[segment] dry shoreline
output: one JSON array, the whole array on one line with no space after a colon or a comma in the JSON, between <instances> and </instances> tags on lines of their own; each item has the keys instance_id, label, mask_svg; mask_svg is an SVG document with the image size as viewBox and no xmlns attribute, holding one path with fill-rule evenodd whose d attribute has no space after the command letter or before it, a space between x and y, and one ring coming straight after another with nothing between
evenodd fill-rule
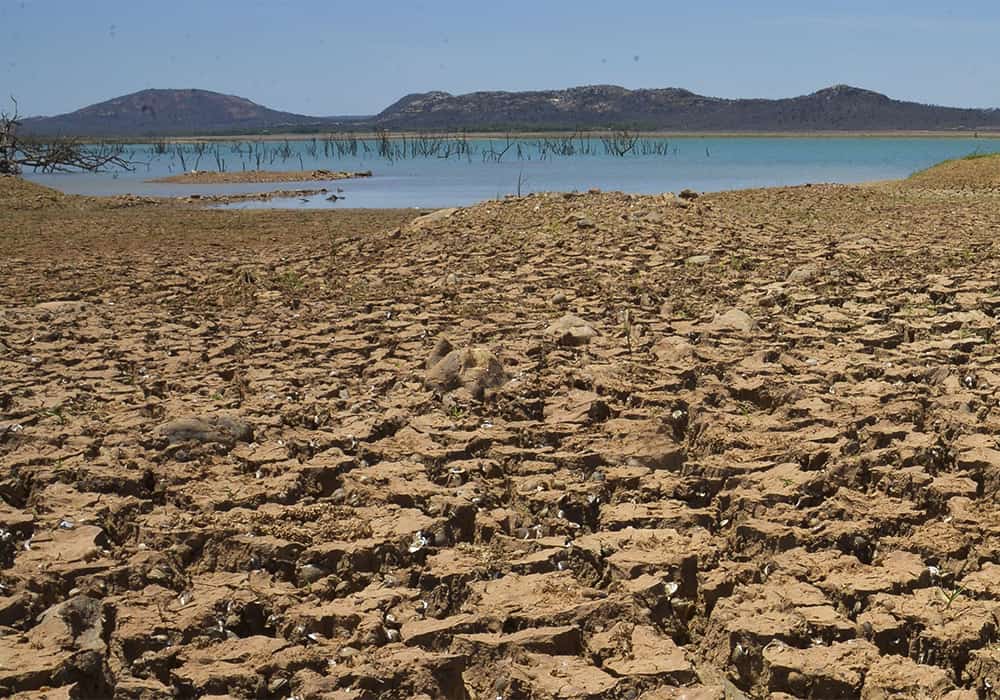
<instances>
[{"instance_id":1,"label":"dry shoreline","mask_svg":"<svg viewBox=\"0 0 1000 700\"><path fill-rule=\"evenodd\" d=\"M996 678L1000 581L1000 351L1000 213L995 194L1000 158L954 161L903 182L785 187L680 197L597 192L513 197L425 215L393 210L219 211L145 199L71 197L15 178L0 177L0 464L0 695L27 700L51 686L54 697L290 697L366 700L424 697L671 698L864 697L973 699Z\"/></svg>"},{"instance_id":2,"label":"dry shoreline","mask_svg":"<svg viewBox=\"0 0 1000 700\"><path fill-rule=\"evenodd\" d=\"M319 169L300 171L241 171L225 172L195 171L147 180L152 183L191 184L269 183L287 182L330 181L371 177L371 171L350 172Z\"/></svg>"}]
</instances>

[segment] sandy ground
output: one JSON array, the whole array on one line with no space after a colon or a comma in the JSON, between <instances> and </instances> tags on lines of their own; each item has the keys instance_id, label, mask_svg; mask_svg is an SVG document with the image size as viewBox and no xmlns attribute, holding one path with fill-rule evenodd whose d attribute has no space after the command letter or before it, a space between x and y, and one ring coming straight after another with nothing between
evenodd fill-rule
<instances>
[{"instance_id":1,"label":"sandy ground","mask_svg":"<svg viewBox=\"0 0 1000 700\"><path fill-rule=\"evenodd\" d=\"M260 183L327 181L371 177L372 171L352 172L321 170L287 171L245 171L223 172L195 171L149 180L148 182L157 183L192 184Z\"/></svg>"},{"instance_id":2,"label":"sandy ground","mask_svg":"<svg viewBox=\"0 0 1000 700\"><path fill-rule=\"evenodd\" d=\"M989 698L1000 673L997 621L1000 610L1000 365L993 339L1000 307L999 198L987 191L922 183L786 188L681 198L607 193L535 195L425 216L389 211L205 211L173 204L66 197L8 178L0 180L0 463L0 694L22 697L449 698Z\"/></svg>"}]
</instances>

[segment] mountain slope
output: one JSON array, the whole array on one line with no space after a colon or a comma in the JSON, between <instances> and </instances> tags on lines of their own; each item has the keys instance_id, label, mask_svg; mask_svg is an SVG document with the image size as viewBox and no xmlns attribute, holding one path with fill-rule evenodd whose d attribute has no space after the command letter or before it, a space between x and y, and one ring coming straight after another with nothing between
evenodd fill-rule
<instances>
[{"instance_id":1,"label":"mountain slope","mask_svg":"<svg viewBox=\"0 0 1000 700\"><path fill-rule=\"evenodd\" d=\"M330 120L268 109L244 98L203 90L148 89L89 106L73 112L57 116L24 119L22 126L26 132L46 135L67 134L83 136L125 136L199 134L218 132L244 132L321 126Z\"/></svg>"},{"instance_id":2,"label":"mountain slope","mask_svg":"<svg viewBox=\"0 0 1000 700\"><path fill-rule=\"evenodd\" d=\"M360 130L383 128L398 130L444 129L499 130L628 127L682 131L753 131L758 132L847 130L856 131L919 130L1000 130L1000 110L951 108L895 100L878 93L841 84L803 96L780 99L727 99L704 96L679 88L629 90L618 86L599 85L557 90L522 92L478 92L455 96L442 91L407 95L373 117L315 117L273 110L243 98L202 90L146 90L92 105L65 115L24 119L23 131L41 135L114 136L157 136L265 132Z\"/></svg>"},{"instance_id":3,"label":"mountain slope","mask_svg":"<svg viewBox=\"0 0 1000 700\"><path fill-rule=\"evenodd\" d=\"M782 99L727 99L706 97L678 88L633 90L606 85L533 92L479 92L456 96L441 92L407 95L376 116L377 125L393 128L559 128L625 126L686 131L716 130L751 131L873 130L926 130L1000 128L1000 110L957 109L893 100L881 94L844 85L827 88L808 95Z\"/></svg>"}]
</instances>

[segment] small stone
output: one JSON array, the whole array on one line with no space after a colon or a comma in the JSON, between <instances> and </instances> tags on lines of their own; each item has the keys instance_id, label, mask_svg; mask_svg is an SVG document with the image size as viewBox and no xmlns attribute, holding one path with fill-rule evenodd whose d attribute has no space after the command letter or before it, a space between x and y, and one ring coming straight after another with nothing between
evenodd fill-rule
<instances>
[{"instance_id":1,"label":"small stone","mask_svg":"<svg viewBox=\"0 0 1000 700\"><path fill-rule=\"evenodd\" d=\"M57 315L66 315L85 312L90 308L90 304L77 300L59 300L55 301L44 302L34 305L37 310Z\"/></svg>"},{"instance_id":2,"label":"small stone","mask_svg":"<svg viewBox=\"0 0 1000 700\"><path fill-rule=\"evenodd\" d=\"M787 281L793 283L803 283L808 282L816 278L820 275L820 268L814 264L807 264L798 267L792 270L787 277Z\"/></svg>"},{"instance_id":3,"label":"small stone","mask_svg":"<svg viewBox=\"0 0 1000 700\"><path fill-rule=\"evenodd\" d=\"M567 314L551 324L546 330L546 334L556 340L560 345L575 347L588 344L597 333L592 326L582 319L572 314Z\"/></svg>"},{"instance_id":4,"label":"small stone","mask_svg":"<svg viewBox=\"0 0 1000 700\"><path fill-rule=\"evenodd\" d=\"M268 692L272 695L276 694L288 685L288 678L279 677L272 680L267 686Z\"/></svg>"},{"instance_id":5,"label":"small stone","mask_svg":"<svg viewBox=\"0 0 1000 700\"><path fill-rule=\"evenodd\" d=\"M231 445L237 442L251 442L253 438L253 430L247 422L232 416L219 415L217 416L182 418L163 423L159 428L159 433L171 444L175 444L187 442L210 443L217 443Z\"/></svg>"},{"instance_id":6,"label":"small stone","mask_svg":"<svg viewBox=\"0 0 1000 700\"><path fill-rule=\"evenodd\" d=\"M418 217L414 219L405 227L410 230L415 230L431 228L435 225L452 217L458 210L458 208L445 208Z\"/></svg>"},{"instance_id":7,"label":"small stone","mask_svg":"<svg viewBox=\"0 0 1000 700\"><path fill-rule=\"evenodd\" d=\"M809 684L808 679L800 672L792 670L788 672L787 679L787 686L793 693L799 696L803 696L807 693Z\"/></svg>"},{"instance_id":8,"label":"small stone","mask_svg":"<svg viewBox=\"0 0 1000 700\"><path fill-rule=\"evenodd\" d=\"M313 564L306 564L301 567L299 571L299 579L306 585L312 584L328 575L329 572L322 568Z\"/></svg>"},{"instance_id":9,"label":"small stone","mask_svg":"<svg viewBox=\"0 0 1000 700\"><path fill-rule=\"evenodd\" d=\"M425 383L430 387L442 392L463 388L475 398L481 398L485 389L502 385L506 379L501 363L493 353L486 348L476 347L459 350L452 350L435 361L443 348L440 342L428 362L428 370L425 376ZM452 347L446 341L446 347Z\"/></svg>"},{"instance_id":10,"label":"small stone","mask_svg":"<svg viewBox=\"0 0 1000 700\"><path fill-rule=\"evenodd\" d=\"M718 330L732 330L744 332L749 332L756 328L756 323L750 315L739 309L733 308L717 316L712 323L712 327Z\"/></svg>"}]
</instances>

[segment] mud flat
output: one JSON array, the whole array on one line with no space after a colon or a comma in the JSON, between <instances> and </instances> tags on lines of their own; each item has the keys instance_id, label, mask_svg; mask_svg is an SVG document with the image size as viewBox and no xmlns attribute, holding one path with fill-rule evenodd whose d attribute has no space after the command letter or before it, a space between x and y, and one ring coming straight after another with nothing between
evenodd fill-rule
<instances>
[{"instance_id":1,"label":"mud flat","mask_svg":"<svg viewBox=\"0 0 1000 700\"><path fill-rule=\"evenodd\" d=\"M372 171L349 172L320 169L318 170L288 171L246 171L224 172L193 171L147 181L154 183L187 184L230 184L329 181L372 177Z\"/></svg>"},{"instance_id":2,"label":"mud flat","mask_svg":"<svg viewBox=\"0 0 1000 700\"><path fill-rule=\"evenodd\" d=\"M997 616L1000 612L1000 413L1000 363L993 340L1000 306L999 208L991 194L956 196L946 182L798 187L683 197L605 193L536 195L414 217L404 212L204 211L174 204L72 198L7 178L0 180L4 255L0 260L0 557L0 695L49 697L474 698L988 698L998 677Z\"/></svg>"},{"instance_id":3,"label":"mud flat","mask_svg":"<svg viewBox=\"0 0 1000 700\"><path fill-rule=\"evenodd\" d=\"M308 189L284 190L275 190L262 192L219 194L204 194L196 193L176 198L177 201L192 204L228 204L251 201L270 201L276 199L304 198L320 194L327 194L328 190L324 188L310 188ZM333 202L340 198L336 195L333 195Z\"/></svg>"}]
</instances>

